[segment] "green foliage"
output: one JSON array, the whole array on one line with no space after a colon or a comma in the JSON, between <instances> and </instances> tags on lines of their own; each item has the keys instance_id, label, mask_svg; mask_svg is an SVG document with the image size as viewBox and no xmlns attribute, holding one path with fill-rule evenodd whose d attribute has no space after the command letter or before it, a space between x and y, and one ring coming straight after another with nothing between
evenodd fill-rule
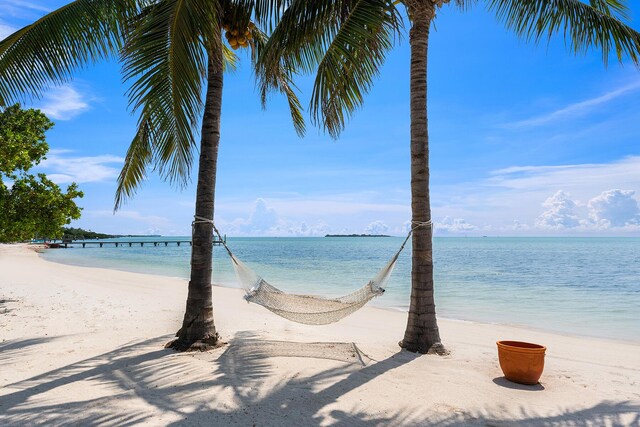
<instances>
[{"instance_id":1,"label":"green foliage","mask_svg":"<svg viewBox=\"0 0 640 427\"><path fill-rule=\"evenodd\" d=\"M404 26L403 19L411 28L415 23L412 8L426 7L427 1L392 0L237 0L244 4L255 3L256 20L265 25L275 27L258 62L261 74L269 76L279 63L305 73L316 73L310 106L313 121L322 126L333 138L338 136L351 114L363 105L364 97L370 90L388 53L399 39L398 35ZM601 50L604 64L613 56L620 61L629 60L640 67L640 34L624 22L630 18L626 0L485 0L433 1L437 10L449 3L464 11L480 3L495 14L508 28L524 39L536 42L549 41L555 36L563 37L570 50L577 54L596 48Z\"/></svg>"},{"instance_id":2,"label":"green foliage","mask_svg":"<svg viewBox=\"0 0 640 427\"><path fill-rule=\"evenodd\" d=\"M523 38L537 42L548 40L555 34L562 34L573 52L577 54L584 52L591 48L601 49L603 62L607 63L612 52L619 61L629 58L636 65L640 65L640 34L620 21L628 18L628 9L625 1L613 0L592 0L588 4L575 0L558 0L542 2L538 0L489 0L487 5L507 27Z\"/></svg>"},{"instance_id":3,"label":"green foliage","mask_svg":"<svg viewBox=\"0 0 640 427\"><path fill-rule=\"evenodd\" d=\"M202 98L203 78L207 71L207 50L221 46L221 39L214 34L219 34L219 11L216 2L205 0L196 0L189 2L174 0L164 0L148 7L134 20L128 33L123 57L125 79L132 83L129 92L130 104L133 109L141 112L140 126L152 131L144 134L151 137L156 149L158 164L161 174L174 180L187 180L192 163L192 150L195 144L199 114L203 107Z\"/></svg>"},{"instance_id":4,"label":"green foliage","mask_svg":"<svg viewBox=\"0 0 640 427\"><path fill-rule=\"evenodd\" d=\"M62 226L80 217L81 209L75 204L74 199L84 196L73 182L64 192L43 174L31 175L26 173L33 165L40 162L48 150L48 146L45 140L45 132L54 125L42 112L33 109L23 110L17 105L4 109L0 114L0 242L8 242L26 240L37 236L54 238L62 235Z\"/></svg>"},{"instance_id":5,"label":"green foliage","mask_svg":"<svg viewBox=\"0 0 640 427\"><path fill-rule=\"evenodd\" d=\"M363 105L364 95L369 91L388 53L399 38L402 21L396 6L390 0L333 0L316 2L294 1L282 12L279 23L271 35L258 64L262 75L270 76L281 62L290 68L309 73L317 69L310 105L311 114L314 122L319 124L328 131L330 135L337 138L351 113Z\"/></svg>"},{"instance_id":6,"label":"green foliage","mask_svg":"<svg viewBox=\"0 0 640 427\"><path fill-rule=\"evenodd\" d=\"M293 0L287 9L272 9L265 4L256 6L256 13L261 20L277 24L258 63L262 74L270 75L275 65L281 62L296 70L316 74L310 105L310 110L313 122L322 126L332 137L337 138L351 114L363 105L365 95L371 88L388 53L399 39L403 24L397 3L390 0L338 0L310 2L302 0Z\"/></svg>"},{"instance_id":7,"label":"green foliage","mask_svg":"<svg viewBox=\"0 0 640 427\"><path fill-rule=\"evenodd\" d=\"M130 23L121 56L125 81L131 84L128 94L131 108L139 114L138 128L127 153L124 166L118 180L115 201L115 210L119 208L126 199L132 197L146 176L147 171L151 166L164 178L177 185L185 185L189 182L199 128L204 111L202 94L210 60L215 68L233 69L237 58L222 41L221 22L237 23L234 27L247 27L253 9L252 2L197 0L189 1L163 0L148 4ZM299 102L292 88L291 77L292 71L278 63L272 69L268 79L259 78L263 101L269 91L278 91L287 97L295 128L300 134L305 130ZM266 37L255 28L251 48L254 65Z\"/></svg>"},{"instance_id":8,"label":"green foliage","mask_svg":"<svg viewBox=\"0 0 640 427\"><path fill-rule=\"evenodd\" d=\"M102 239L111 238L117 236L112 235L94 232L89 230L85 230L81 228L63 227L62 230L63 234L63 238L69 238L74 240L91 239Z\"/></svg>"},{"instance_id":9,"label":"green foliage","mask_svg":"<svg viewBox=\"0 0 640 427\"><path fill-rule=\"evenodd\" d=\"M75 0L44 16L34 23L15 32L0 42L0 106L6 106L10 102L30 98L38 98L51 84L58 85L69 81L73 73L87 65L116 55L122 46L124 29L128 19L139 10L139 6L147 0Z\"/></svg>"},{"instance_id":10,"label":"green foliage","mask_svg":"<svg viewBox=\"0 0 640 427\"><path fill-rule=\"evenodd\" d=\"M62 192L59 186L54 183L43 174L38 174L37 177L32 175L25 175L16 180L10 188L0 183L0 241L7 242L27 240L37 236L52 238L62 237L62 225L69 224L72 219L79 219L82 211L75 203L73 199L84 196L75 183L68 186L66 192Z\"/></svg>"},{"instance_id":11,"label":"green foliage","mask_svg":"<svg viewBox=\"0 0 640 427\"><path fill-rule=\"evenodd\" d=\"M22 110L17 104L0 111L0 174L10 175L17 171L26 171L42 160L49 147L45 140L45 132L54 125L46 116L38 110Z\"/></svg>"},{"instance_id":12,"label":"green foliage","mask_svg":"<svg viewBox=\"0 0 640 427\"><path fill-rule=\"evenodd\" d=\"M233 69L238 58L223 41L221 35L221 21L236 22L246 25L258 4L263 9L262 0L75 0L44 16L37 21L0 41L0 107L25 98L39 97L50 87L68 82L74 73L92 63L119 56L123 66L124 78L130 85L129 92L130 108L138 114L138 128L126 157L124 166L118 181L115 204L116 209L128 198L132 196L143 181L149 169L155 170L164 178L178 185L186 185L189 181L204 105L202 97L208 62L211 58L225 70ZM270 70L269 78L260 80L262 96L274 89L287 97L296 129L300 133L304 131L304 123L291 81L292 69L276 64ZM251 46L254 63L263 40L259 37ZM265 0L278 9L279 0Z\"/></svg>"}]
</instances>

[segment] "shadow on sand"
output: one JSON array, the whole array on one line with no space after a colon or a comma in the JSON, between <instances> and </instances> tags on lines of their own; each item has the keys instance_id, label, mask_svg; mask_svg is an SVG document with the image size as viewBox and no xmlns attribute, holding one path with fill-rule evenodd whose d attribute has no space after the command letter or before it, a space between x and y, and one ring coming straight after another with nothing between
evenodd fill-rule
<instances>
[{"instance_id":1,"label":"shadow on sand","mask_svg":"<svg viewBox=\"0 0 640 427\"><path fill-rule=\"evenodd\" d=\"M401 406L393 410L371 411L371 404L338 410L328 407L347 393L357 392L359 388L385 373L396 370L401 374L402 368L420 356L405 352L399 352L382 361L372 361L363 367L354 353L353 345L348 343L315 343L311 345L278 341L266 341L247 333L236 336L227 346L206 354L179 354L161 347L169 337L165 336L126 345L116 350L93 357L11 384L4 385L0 395L0 425L107 425L128 426L140 424L184 426L191 425L235 425L242 426L289 425L376 426L380 425L435 426L443 427L476 425L505 426L515 423L472 413L458 413L437 418L426 407L419 413ZM550 417L540 417L522 410L517 426L542 425L546 426L637 425L640 406L625 402L604 402L594 407ZM282 358L291 356L327 359L343 362L311 375L295 375L284 378L273 378L273 362L284 363ZM77 394L62 403L47 394L65 386ZM25 340L0 346L0 359L6 350L14 351L36 343ZM92 390L80 396L77 390Z\"/></svg>"},{"instance_id":2,"label":"shadow on sand","mask_svg":"<svg viewBox=\"0 0 640 427\"><path fill-rule=\"evenodd\" d=\"M433 422L427 420L423 425L439 427L456 427L475 426L508 427L514 426L523 427L557 426L562 427L582 427L605 426L619 427L626 426L637 426L640 422L640 404L624 401L619 402L602 402L592 407L574 411L566 411L554 416L540 416L522 409L512 420L498 419L485 415L469 413L463 413Z\"/></svg>"},{"instance_id":3,"label":"shadow on sand","mask_svg":"<svg viewBox=\"0 0 640 427\"><path fill-rule=\"evenodd\" d=\"M9 303L16 303L20 301L16 300L8 299L0 297L0 315L2 314L6 314L14 310L13 309L9 308Z\"/></svg>"},{"instance_id":4,"label":"shadow on sand","mask_svg":"<svg viewBox=\"0 0 640 427\"><path fill-rule=\"evenodd\" d=\"M58 338L59 337L37 337L39 338L34 338L14 340L9 340L0 342L0 367L6 366L21 358L27 357L35 346L49 342Z\"/></svg>"},{"instance_id":5,"label":"shadow on sand","mask_svg":"<svg viewBox=\"0 0 640 427\"><path fill-rule=\"evenodd\" d=\"M525 385L516 383L508 380L504 377L497 377L492 380L496 385L506 388L515 390L532 391L542 391L546 388L540 383L533 385Z\"/></svg>"}]
</instances>

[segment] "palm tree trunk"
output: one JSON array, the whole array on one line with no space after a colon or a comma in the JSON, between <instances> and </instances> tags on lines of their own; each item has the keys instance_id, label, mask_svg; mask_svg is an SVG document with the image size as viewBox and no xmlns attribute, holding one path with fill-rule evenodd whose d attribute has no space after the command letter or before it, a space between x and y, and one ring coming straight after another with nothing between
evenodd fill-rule
<instances>
[{"instance_id":1,"label":"palm tree trunk","mask_svg":"<svg viewBox=\"0 0 640 427\"><path fill-rule=\"evenodd\" d=\"M432 0L415 0L407 2L413 23L410 33L411 58L410 81L411 153L412 226L422 225L414 230L412 241L412 284L410 305L407 326L403 340L399 343L401 347L412 352L429 353L433 352L441 354L446 352L441 342L436 318L434 298L432 226L423 224L431 221L429 185L429 161L427 103L427 59L429 32L431 22L435 15L435 7Z\"/></svg>"},{"instance_id":2,"label":"palm tree trunk","mask_svg":"<svg viewBox=\"0 0 640 427\"><path fill-rule=\"evenodd\" d=\"M177 339L166 345L179 351L192 350L205 350L216 345L219 338L215 327L213 315L211 278L212 274L213 225L207 222L195 222L192 233L191 274L189 283L185 314L182 327L177 334ZM213 48L209 56L207 90L202 128L195 212L196 217L213 219L218 152L220 137L220 126L223 83L222 56L219 48Z\"/></svg>"}]
</instances>

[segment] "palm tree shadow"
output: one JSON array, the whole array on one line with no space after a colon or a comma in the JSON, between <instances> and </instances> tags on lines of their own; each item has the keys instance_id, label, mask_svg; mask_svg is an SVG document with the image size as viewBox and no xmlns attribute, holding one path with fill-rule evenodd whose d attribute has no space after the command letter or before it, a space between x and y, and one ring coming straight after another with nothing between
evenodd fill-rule
<instances>
[{"instance_id":1,"label":"palm tree shadow","mask_svg":"<svg viewBox=\"0 0 640 427\"><path fill-rule=\"evenodd\" d=\"M480 413L462 412L449 416L434 415L432 408L410 405L374 407L369 399L378 396L380 384L373 382L383 374L402 369L421 356L401 351L383 360L362 366L352 354L353 348L350 343L297 343L261 340L257 335L237 334L229 346L207 353L182 354L161 348L168 336L131 343L115 350L92 357L4 386L0 392L0 425L110 425L127 426L145 423L180 426L187 425L317 425L329 423L334 426L375 425L435 426L442 427L474 425L513 425L514 421L506 421L498 415L492 418L490 409ZM517 418L517 425L557 425L561 426L614 425L636 425L639 421L640 406L627 402L602 402L594 407L547 417L528 412L523 408ZM363 403L335 406L346 393L362 393ZM303 363L288 371L280 365L293 363L292 357L315 358L318 362ZM26 340L5 345L17 349L39 344L40 340ZM72 395L60 400L61 391Z\"/></svg>"},{"instance_id":2,"label":"palm tree shadow","mask_svg":"<svg viewBox=\"0 0 640 427\"><path fill-rule=\"evenodd\" d=\"M248 333L238 333L218 360L219 380L220 385L233 390L239 408L263 408L265 413L278 414L280 423L295 425L317 425L330 416L333 425L343 426L364 425L396 425L405 424L416 415L405 408L374 416L364 407L347 412L343 410L322 411L329 405L333 404L343 395L364 385L379 376L413 361L421 355L401 351L382 361L376 362L360 351L355 344L334 342L314 343L262 340L256 335ZM324 359L344 363L309 376L302 375L274 381L274 359L287 357ZM252 425L265 421L253 412L238 411L229 420L244 425ZM179 426L211 420L211 411L203 410L187 420L177 422L173 425ZM267 386L269 392L265 395L259 393Z\"/></svg>"},{"instance_id":3,"label":"palm tree shadow","mask_svg":"<svg viewBox=\"0 0 640 427\"><path fill-rule=\"evenodd\" d=\"M148 421L149 414L142 412L133 414L123 410L115 410L114 401L135 397L140 397L155 408L169 412L179 412L181 405L179 399L183 394L186 399L194 397L195 391L191 385L177 384L175 380L187 376L197 381L205 377L194 372L194 367L183 362L173 351L162 349L162 343L168 338L165 336L125 345L119 349L79 361L15 383L5 385L3 394L0 400L0 425L27 425L40 424L44 418L48 425L61 425L72 423L82 425L112 425L127 426ZM88 383L110 392L94 398L74 395L72 400L58 404L49 402L46 397L47 393L59 388L77 386ZM2 424L3 416L7 424Z\"/></svg>"},{"instance_id":4,"label":"palm tree shadow","mask_svg":"<svg viewBox=\"0 0 640 427\"><path fill-rule=\"evenodd\" d=\"M230 423L241 425L264 424L264 414L247 408L263 408L270 414L282 414L282 407L301 402L297 419L311 425L319 423L325 415L316 413L346 392L366 383L380 374L414 360L413 354L392 358L361 368L360 358L365 355L355 355L353 343L313 343L309 345L277 341L261 341L248 334L241 334L223 350L200 354L196 353L181 354L161 348L167 336L128 344L118 349L89 358L4 386L0 403L0 425L34 425L46 420L46 424L111 425L126 426L157 421L158 412L174 419L173 426L197 423L211 424L212 419L223 425ZM283 357L311 357L343 362L332 368L320 371L311 377L276 379L275 385L264 394L260 394L260 387L267 378L274 378L273 360ZM373 417L364 409L346 412L334 410L330 414L338 425L397 423L406 416L400 413ZM63 399L63 403L54 403L59 399L49 399L49 393L60 389L71 390L89 383L108 392L100 396L78 395L77 389L72 399ZM140 399L151 409L132 412L120 409L119 400L128 401ZM224 395L218 396L228 390L236 403L235 408L229 409L228 400ZM14 343L15 348L23 348L29 344L39 344L40 339L22 343ZM331 385L318 393L319 384Z\"/></svg>"},{"instance_id":5,"label":"palm tree shadow","mask_svg":"<svg viewBox=\"0 0 640 427\"><path fill-rule=\"evenodd\" d=\"M568 409L554 416L544 416L536 414L523 408L511 419L501 419L485 414L466 412L456 414L424 424L436 427L452 427L483 426L504 427L517 425L518 427L561 426L581 427L602 426L631 426L640 425L640 404L627 401L614 402L610 401L604 401L591 407L573 411Z\"/></svg>"},{"instance_id":6,"label":"palm tree shadow","mask_svg":"<svg viewBox=\"0 0 640 427\"><path fill-rule=\"evenodd\" d=\"M12 311L14 310L8 306L12 303L20 302L17 300L2 298L0 298L0 315L2 314L6 314Z\"/></svg>"},{"instance_id":7,"label":"palm tree shadow","mask_svg":"<svg viewBox=\"0 0 640 427\"><path fill-rule=\"evenodd\" d=\"M39 338L34 338L11 340L0 342L0 366L9 365L19 358L23 358L37 346L52 341L61 337L37 337Z\"/></svg>"}]
</instances>

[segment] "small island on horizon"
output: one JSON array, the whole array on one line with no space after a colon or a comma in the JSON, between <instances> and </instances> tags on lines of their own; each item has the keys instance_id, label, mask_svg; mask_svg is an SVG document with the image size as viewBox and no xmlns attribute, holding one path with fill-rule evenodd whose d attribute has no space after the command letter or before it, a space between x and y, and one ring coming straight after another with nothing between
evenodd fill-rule
<instances>
[{"instance_id":1,"label":"small island on horizon","mask_svg":"<svg viewBox=\"0 0 640 427\"><path fill-rule=\"evenodd\" d=\"M327 237L391 237L390 235L374 234L328 234L324 236Z\"/></svg>"}]
</instances>

